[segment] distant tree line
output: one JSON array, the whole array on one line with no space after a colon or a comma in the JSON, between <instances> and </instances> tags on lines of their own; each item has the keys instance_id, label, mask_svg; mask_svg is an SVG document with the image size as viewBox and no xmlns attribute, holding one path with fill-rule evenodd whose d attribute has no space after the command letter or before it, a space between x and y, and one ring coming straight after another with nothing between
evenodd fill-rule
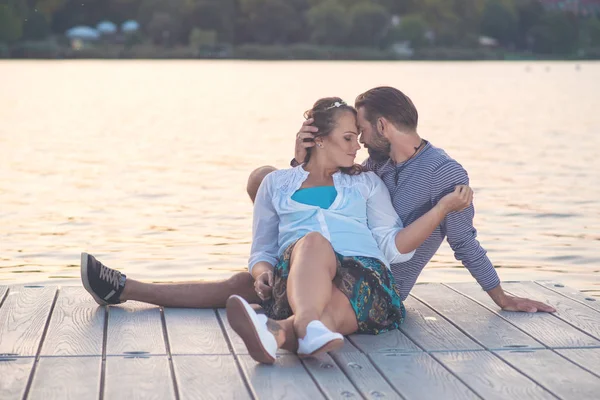
<instances>
[{"instance_id":1,"label":"distant tree line","mask_svg":"<svg viewBox=\"0 0 600 400\"><path fill-rule=\"evenodd\" d=\"M11 45L20 41L33 41L63 35L69 28L79 25L95 26L99 21L106 20L119 24L130 18L140 23L142 39L165 47L202 43L237 46L250 44L284 46L303 43L320 46L363 47L386 49L396 43L406 42L414 49L433 47L477 47L481 36L493 38L500 47L517 51L528 51L541 54L570 54L600 48L600 20L594 14L583 16L568 11L548 10L539 0L75 0L0 0L0 43Z\"/></svg>"}]
</instances>

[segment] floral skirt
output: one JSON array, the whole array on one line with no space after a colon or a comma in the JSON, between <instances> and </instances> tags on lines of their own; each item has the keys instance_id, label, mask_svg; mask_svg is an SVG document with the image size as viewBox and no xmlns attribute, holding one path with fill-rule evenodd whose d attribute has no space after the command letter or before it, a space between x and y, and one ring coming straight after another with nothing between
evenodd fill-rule
<instances>
[{"instance_id":1,"label":"floral skirt","mask_svg":"<svg viewBox=\"0 0 600 400\"><path fill-rule=\"evenodd\" d=\"M404 319L406 313L399 294L395 288L394 279L390 271L383 262L375 258L356 256L344 256L336 252L337 272L333 282L339 290L347 296L356 315L358 326L357 333L376 334L399 328ZM287 280L290 270L290 261L295 242L285 250L274 270L274 277L272 297L261 304L268 317L277 320L289 318L293 313L287 300Z\"/></svg>"}]
</instances>

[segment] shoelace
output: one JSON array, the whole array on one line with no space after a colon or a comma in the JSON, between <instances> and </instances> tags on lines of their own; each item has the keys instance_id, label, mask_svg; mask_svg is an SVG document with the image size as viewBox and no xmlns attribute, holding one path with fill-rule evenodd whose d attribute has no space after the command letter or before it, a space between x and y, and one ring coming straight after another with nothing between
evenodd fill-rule
<instances>
[{"instance_id":1,"label":"shoelace","mask_svg":"<svg viewBox=\"0 0 600 400\"><path fill-rule=\"evenodd\" d=\"M120 277L121 275L119 271L111 269L101 264L99 276L100 278L101 279L114 286L115 290L119 290Z\"/></svg>"}]
</instances>

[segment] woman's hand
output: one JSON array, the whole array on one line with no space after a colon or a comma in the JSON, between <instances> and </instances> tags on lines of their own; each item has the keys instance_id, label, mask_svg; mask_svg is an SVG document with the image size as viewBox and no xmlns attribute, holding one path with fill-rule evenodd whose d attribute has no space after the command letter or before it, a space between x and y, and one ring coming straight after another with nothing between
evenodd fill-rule
<instances>
[{"instance_id":1,"label":"woman's hand","mask_svg":"<svg viewBox=\"0 0 600 400\"><path fill-rule=\"evenodd\" d=\"M273 278L273 271L265 271L258 276L255 281L254 286L256 292L259 298L264 301L270 299L272 294Z\"/></svg>"},{"instance_id":2,"label":"woman's hand","mask_svg":"<svg viewBox=\"0 0 600 400\"><path fill-rule=\"evenodd\" d=\"M468 207L472 203L473 197L473 191L469 186L465 185L456 186L455 191L443 197L438 203L445 215L451 212L460 211Z\"/></svg>"}]
</instances>

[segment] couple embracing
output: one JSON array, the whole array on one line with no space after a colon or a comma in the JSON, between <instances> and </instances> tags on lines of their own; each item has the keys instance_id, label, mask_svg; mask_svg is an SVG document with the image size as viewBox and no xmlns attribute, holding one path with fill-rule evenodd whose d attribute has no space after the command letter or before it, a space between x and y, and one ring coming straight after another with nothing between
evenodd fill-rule
<instances>
[{"instance_id":1,"label":"couple embracing","mask_svg":"<svg viewBox=\"0 0 600 400\"><path fill-rule=\"evenodd\" d=\"M466 171L443 151L420 137L417 132L418 114L413 102L399 90L389 87L378 87L359 95L353 107L337 97L319 99L305 114L305 121L297 136L295 157L289 169L259 168L249 177L248 192L254 202L253 235L248 273L239 273L222 282L151 284L131 280L120 272L107 267L87 253L83 253L81 265L83 285L100 304L115 304L128 300L137 300L172 307L226 307L229 323L241 337L255 361L271 364L275 362L277 348L284 348L305 357L336 349L343 345L344 335L355 333L376 334L399 328L405 316L404 301L422 270L446 237L455 254L500 308L515 311L555 311L549 306L532 300L510 296L503 291L496 271L477 240L473 220L472 192ZM369 150L369 157L362 165L354 164L361 143Z\"/></svg>"}]
</instances>

